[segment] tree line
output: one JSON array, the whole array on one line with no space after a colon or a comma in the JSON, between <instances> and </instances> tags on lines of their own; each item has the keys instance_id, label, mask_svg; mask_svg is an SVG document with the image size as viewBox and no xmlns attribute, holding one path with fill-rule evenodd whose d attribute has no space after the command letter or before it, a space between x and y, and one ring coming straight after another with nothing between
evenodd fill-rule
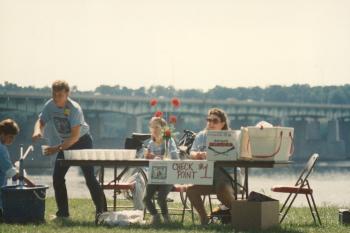
<instances>
[{"instance_id":1,"label":"tree line","mask_svg":"<svg viewBox=\"0 0 350 233\"><path fill-rule=\"evenodd\" d=\"M339 86L312 86L305 84L295 84L290 86L271 85L265 88L257 87L244 87L230 88L222 86L216 86L213 88L206 91L198 89L176 89L172 86L167 87L158 85L152 86L148 88L142 87L134 89L118 85L113 86L105 85L101 85L97 87L92 91L81 91L75 86L71 87L71 91L76 94L121 96L156 97L164 96L169 98L176 97L190 99L214 99L225 100L229 99L246 100L258 101L281 102L304 103L333 104L350 104L350 84ZM51 88L47 86L46 87L38 88L31 86L22 87L7 81L0 85L0 93L6 93L6 92L47 94L51 92Z\"/></svg>"}]
</instances>

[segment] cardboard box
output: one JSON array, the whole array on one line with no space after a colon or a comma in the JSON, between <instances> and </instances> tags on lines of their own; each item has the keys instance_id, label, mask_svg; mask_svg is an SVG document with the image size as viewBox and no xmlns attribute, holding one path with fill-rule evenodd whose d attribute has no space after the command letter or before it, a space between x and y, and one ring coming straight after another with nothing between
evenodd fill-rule
<instances>
[{"instance_id":1,"label":"cardboard box","mask_svg":"<svg viewBox=\"0 0 350 233\"><path fill-rule=\"evenodd\" d=\"M231 212L233 229L237 230L260 230L269 228L275 226L279 225L279 201L272 199L273 200L259 202L255 201L239 200L235 201L232 205Z\"/></svg>"}]
</instances>

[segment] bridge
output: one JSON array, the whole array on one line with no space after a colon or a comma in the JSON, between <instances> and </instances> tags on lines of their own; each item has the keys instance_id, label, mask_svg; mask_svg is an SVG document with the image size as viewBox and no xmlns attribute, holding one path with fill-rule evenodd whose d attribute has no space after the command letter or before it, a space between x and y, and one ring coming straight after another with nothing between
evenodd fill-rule
<instances>
[{"instance_id":1,"label":"bridge","mask_svg":"<svg viewBox=\"0 0 350 233\"><path fill-rule=\"evenodd\" d=\"M178 118L178 122L177 129L192 128L193 124L198 124L194 127L197 131L204 126L203 122L208 108L217 107L224 109L227 113L231 121L231 127L236 128L248 125L254 125L257 121L265 120L277 125L295 127L296 158L303 158L313 152L319 152L323 157L331 159L345 159L350 158L350 105L318 104L285 103L271 102L240 101L233 99L224 100L202 99L181 99L181 108L173 108L168 98L158 98L158 103L156 107L150 107L150 99L142 97L122 96L88 95L77 95L73 93L72 98L80 103L85 113L86 119L90 125L94 136L98 138L112 128L112 124L118 124L118 122L110 122L104 118L104 114L119 114L122 123L128 126L128 134L134 131L141 132L147 131L147 122L157 109L168 114L175 114ZM51 97L50 95L9 93L0 93L0 106L1 112L18 112L25 113L29 122L35 121L45 102Z\"/></svg>"},{"instance_id":2,"label":"bridge","mask_svg":"<svg viewBox=\"0 0 350 233\"><path fill-rule=\"evenodd\" d=\"M350 105L318 104L285 103L271 102L240 101L232 99L226 100L217 100L181 99L181 108L175 111L183 114L203 116L210 107L219 107L225 110L229 116L255 116L272 117L281 119L290 118L304 118L308 117L313 118L340 119L350 119ZM73 99L80 103L84 110L99 112L116 112L136 116L147 116L155 112L150 106L149 99L142 97L108 96L94 95L72 95ZM52 96L48 95L30 94L0 93L0 109L7 110L15 110L36 113L40 112L43 104ZM157 108L165 112L175 112L170 104L170 100L166 98L159 98Z\"/></svg>"}]
</instances>

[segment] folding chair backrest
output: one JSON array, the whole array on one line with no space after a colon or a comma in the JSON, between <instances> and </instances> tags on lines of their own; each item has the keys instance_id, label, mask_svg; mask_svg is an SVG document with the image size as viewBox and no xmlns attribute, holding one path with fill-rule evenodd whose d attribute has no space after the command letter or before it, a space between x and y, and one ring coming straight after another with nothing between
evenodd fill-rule
<instances>
[{"instance_id":1,"label":"folding chair backrest","mask_svg":"<svg viewBox=\"0 0 350 233\"><path fill-rule=\"evenodd\" d=\"M190 151L191 148L195 138L196 134L193 132L189 130L184 130L184 134L183 135L179 140L177 145L180 150L180 153L181 157L186 157L186 155L189 155Z\"/></svg>"},{"instance_id":2,"label":"folding chair backrest","mask_svg":"<svg viewBox=\"0 0 350 233\"><path fill-rule=\"evenodd\" d=\"M125 141L124 148L127 149L136 149L137 151L143 148L144 142L150 138L150 134L133 133L131 138L126 138Z\"/></svg>"},{"instance_id":3,"label":"folding chair backrest","mask_svg":"<svg viewBox=\"0 0 350 233\"><path fill-rule=\"evenodd\" d=\"M303 170L298 179L295 185L296 186L301 185L299 186L303 187L308 178L314 167L316 162L319 157L319 155L315 153L316 154L312 154L309 159Z\"/></svg>"}]
</instances>

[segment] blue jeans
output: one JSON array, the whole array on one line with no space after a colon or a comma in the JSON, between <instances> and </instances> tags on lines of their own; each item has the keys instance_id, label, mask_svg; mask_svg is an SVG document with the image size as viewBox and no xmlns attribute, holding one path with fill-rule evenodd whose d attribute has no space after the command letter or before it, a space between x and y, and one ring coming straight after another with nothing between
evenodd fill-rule
<instances>
[{"instance_id":1,"label":"blue jeans","mask_svg":"<svg viewBox=\"0 0 350 233\"><path fill-rule=\"evenodd\" d=\"M58 210L56 214L59 217L69 217L68 199L66 186L65 181L65 176L70 166L62 166L58 163L57 159L63 159L64 157L63 152L59 152L56 159L53 175L53 185L55 193L55 197ZM91 196L96 208L96 214L101 213L107 210L107 206L106 199L104 193L97 180L94 174L94 170L93 166L82 166L81 168L86 181L87 186L90 192ZM86 134L79 139L76 143L69 148L69 150L86 149L92 149L92 139L90 135Z\"/></svg>"}]
</instances>

